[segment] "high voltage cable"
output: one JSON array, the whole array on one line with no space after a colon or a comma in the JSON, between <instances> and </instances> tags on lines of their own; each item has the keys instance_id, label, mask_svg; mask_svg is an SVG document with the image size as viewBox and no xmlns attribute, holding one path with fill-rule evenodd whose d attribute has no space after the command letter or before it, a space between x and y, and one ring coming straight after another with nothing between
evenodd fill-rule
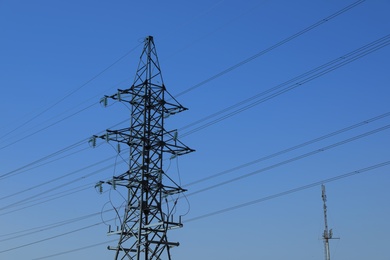
<instances>
[{"instance_id":1,"label":"high voltage cable","mask_svg":"<svg viewBox=\"0 0 390 260\"><path fill-rule=\"evenodd\" d=\"M302 143L288 148L272 154L259 158L250 162L245 163L240 165L223 171L209 176L192 182L185 185L182 187L186 187L206 181L235 171L249 166L258 163L275 157L298 149L303 147L323 140L348 131L373 122L384 118L390 116L390 112L387 112L378 116L368 119L358 123L338 130L316 138Z\"/></svg>"},{"instance_id":2,"label":"high voltage cable","mask_svg":"<svg viewBox=\"0 0 390 260\"><path fill-rule=\"evenodd\" d=\"M1 147L0 146L0 150L11 146L34 135L43 131L69 118L86 110L97 104L92 104L74 113L63 118L40 129L25 136L5 145Z\"/></svg>"},{"instance_id":3,"label":"high voltage cable","mask_svg":"<svg viewBox=\"0 0 390 260\"><path fill-rule=\"evenodd\" d=\"M389 112L376 116L358 123L338 130L322 136L300 144L266 156L257 159L221 172L204 178L190 183L183 186L189 186L223 175L249 166L275 157L303 147L325 139L336 135L373 122L384 118L390 115L390 112ZM24 193L22 191L0 198L1 199L7 198L13 196L17 194ZM17 205L26 204L32 201L21 200ZM362 135L358 136L360 138L366 136L366 134L370 134L374 133L377 129ZM91 165L84 168L71 173L66 175L67 176L75 173L90 167ZM45 194L54 189L43 192L32 197L39 197L39 195ZM113 164L102 169L96 171L102 171L113 166ZM203 191L198 191L188 195L192 195ZM71 192L67 195L73 194L75 192ZM31 207L31 206L21 208L23 209ZM85 179L82 177L77 180ZM38 199L39 201L46 197ZM18 211L22 209L19 209L15 211ZM284 164L285 162L279 163ZM36 205L42 203L37 203ZM112 159L113 157L108 158ZM280 165L276 165L276 167ZM52 181L46 182L48 183ZM84 188L86 189L90 187Z\"/></svg>"},{"instance_id":4,"label":"high voltage cable","mask_svg":"<svg viewBox=\"0 0 390 260\"><path fill-rule=\"evenodd\" d=\"M258 170L253 171L253 172L238 176L238 177L225 181L219 183L199 190L186 195L187 197L203 192L237 181L257 174L273 169L277 167L282 166L295 161L314 155L325 151L345 144L359 139L379 132L386 130L390 128L390 124L370 131L338 142L324 147L319 149L314 150L303 154L269 166L263 168Z\"/></svg>"},{"instance_id":5,"label":"high voltage cable","mask_svg":"<svg viewBox=\"0 0 390 260\"><path fill-rule=\"evenodd\" d=\"M94 76L90 79L88 80L80 86L73 90L50 106L39 113L30 119L26 121L26 122L7 133L3 135L2 136L1 138L8 136L11 133L17 130L26 125L43 114L50 110L68 98L81 89L100 76L104 73L123 59L131 53L141 45L143 43L139 43L138 45L134 47L119 58L107 67ZM9 145L5 146L0 148L1 149L2 149L9 146Z\"/></svg>"},{"instance_id":6,"label":"high voltage cable","mask_svg":"<svg viewBox=\"0 0 390 260\"><path fill-rule=\"evenodd\" d=\"M112 165L108 165L108 166L92 172L88 174L73 180L69 181L65 183L54 187L50 189L40 193L30 196L26 199L20 200L16 202L14 202L8 205L1 207L0 210L2 210L14 207L20 205L18 204L23 204L34 198L38 197L51 191L54 191L58 189L74 183L74 182L78 180L82 180L86 178L87 177L89 177L101 172L108 170L106 169L110 169L114 166Z\"/></svg>"},{"instance_id":7,"label":"high voltage cable","mask_svg":"<svg viewBox=\"0 0 390 260\"><path fill-rule=\"evenodd\" d=\"M26 244L20 245L19 245L15 247L0 251L0 254L3 253L15 250L20 248L30 246L39 243L54 239L60 237L71 234L87 229L103 224L103 222L100 222L87 226L77 229L63 233L50 237L32 242Z\"/></svg>"},{"instance_id":8,"label":"high voltage cable","mask_svg":"<svg viewBox=\"0 0 390 260\"><path fill-rule=\"evenodd\" d=\"M17 174L22 170L23 170L36 164L51 158L59 154L61 154L65 152L81 145L85 143L89 139L84 139L82 140L77 142L48 155L41 158L16 169L1 175L0 176L0 180Z\"/></svg>"},{"instance_id":9,"label":"high voltage cable","mask_svg":"<svg viewBox=\"0 0 390 260\"><path fill-rule=\"evenodd\" d=\"M340 57L335 59L285 82L237 103L210 115L198 120L179 129L180 131L191 127L218 116L231 110L234 110L229 113L197 127L180 135L183 137L201 130L253 107L259 104L285 93L326 74L365 56L390 44L390 35L385 36ZM281 88L287 85L287 87ZM244 107L237 108L241 106Z\"/></svg>"},{"instance_id":10,"label":"high voltage cable","mask_svg":"<svg viewBox=\"0 0 390 260\"><path fill-rule=\"evenodd\" d=\"M368 167L349 173L331 178L323 180L324 181L317 182L291 190L264 198L242 204L232 207L210 213L197 217L188 220L188 222L211 216L247 206L267 200L285 195L305 189L315 186L319 184L337 180L351 176L356 174L374 169L390 164L390 161L387 162ZM312 152L302 155L286 161L282 163L294 161L297 158L303 158L313 154L317 152L323 151L357 139L383 130L390 128L390 125L388 125L383 127L345 140L332 145L330 145ZM19 247L23 247L38 243L76 232L77 231L71 231L56 236L44 239L23 245ZM0 252L1 253L17 249L18 247L14 247ZM257 171L240 177L244 178L259 172ZM98 223L96 224L79 229L77 230L82 230L102 223ZM235 178L234 180L230 180L229 182L235 181L242 178ZM202 191L198 191L198 193Z\"/></svg>"},{"instance_id":11,"label":"high voltage cable","mask_svg":"<svg viewBox=\"0 0 390 260\"><path fill-rule=\"evenodd\" d=\"M285 82L249 98L239 102L222 110L181 128L181 129L185 129L214 117L258 98L266 94L267 94L306 76L310 76L304 79L259 100L253 102L230 113L182 134L182 136L186 136L221 121L261 103L280 95L286 92L302 85L312 80L330 72L353 61L369 54L388 45L389 43L390 35L381 38L355 50L330 62L324 64L299 76ZM21 169L20 168L6 174L0 175L1 179ZM37 161L45 160L47 158L45 157ZM38 161L28 164L28 166L37 162ZM54 156L54 154L47 156L49 157ZM311 76L314 72L318 72ZM327 66L332 65L331 68Z\"/></svg>"},{"instance_id":12,"label":"high voltage cable","mask_svg":"<svg viewBox=\"0 0 390 260\"><path fill-rule=\"evenodd\" d=\"M67 151L75 148L86 143L88 140L88 138L85 138L71 145L61 149L57 151L25 165L16 169L1 175L0 176L0 180L5 178L19 174L23 171L23 172L27 170L26 169L30 170L32 166L44 161L45 161L55 156L63 153ZM126 119L110 127L111 128L113 128L123 123L128 121L128 119ZM42 166L48 164L46 163L39 165ZM105 131L101 131L98 133L102 133Z\"/></svg>"},{"instance_id":13,"label":"high voltage cable","mask_svg":"<svg viewBox=\"0 0 390 260\"><path fill-rule=\"evenodd\" d=\"M19 142L47 129L64 121L82 112L83 112L92 107L99 104L98 102L94 102L94 103L87 106L75 112L74 113L63 118L58 120L51 124L47 126L43 127L28 135L18 139L15 141L7 145L0 148L0 150L7 147ZM61 115L66 113L68 111L66 111L58 115L40 124L42 124L50 121L54 118L56 119L57 118ZM119 85L128 80L127 78L126 80L122 81L119 83L115 85L115 86ZM30 130L31 129L27 130L24 132L29 132ZM91 99L90 97L89 101ZM1 140L1 136L0 138Z\"/></svg>"},{"instance_id":14,"label":"high voltage cable","mask_svg":"<svg viewBox=\"0 0 390 260\"><path fill-rule=\"evenodd\" d=\"M314 72L319 72L303 80L262 99L254 102L230 113L205 124L198 127L182 135L184 136L188 135L225 119L236 114L246 110L260 103L270 99L284 93L316 78L336 69L349 63L370 53L388 45L390 36L388 35L375 41L332 61L318 67L314 69L277 86L267 90L252 97L211 115L195 122L180 129L184 129L197 124L208 119L216 116L232 109L236 107L256 99L261 96L271 92L285 85L303 77L311 74ZM6 174L1 175L0 178L3 178L19 170L20 168L16 170ZM327 68L329 65L333 65L333 67ZM336 63L340 61L343 62ZM41 159L37 161L41 161Z\"/></svg>"},{"instance_id":15,"label":"high voltage cable","mask_svg":"<svg viewBox=\"0 0 390 260\"><path fill-rule=\"evenodd\" d=\"M266 49L240 62L205 80L175 95L177 97L185 94L229 72L255 59L292 40L305 33L310 31L328 21L344 13L365 1L366 0L360 0L356 2L315 23L308 27L290 36ZM0 146L0 150L8 147L25 139L34 135L71 117L95 105L93 104L89 106L49 125L17 140L1 147ZM140 45L139 44L96 76L80 87L82 87L87 84L99 76L108 69L125 57ZM33 120L53 107L57 104L61 102L69 96L78 90L76 90L49 108L28 121L26 123L19 127L6 134L7 135L18 129Z\"/></svg>"},{"instance_id":16,"label":"high voltage cable","mask_svg":"<svg viewBox=\"0 0 390 260\"><path fill-rule=\"evenodd\" d=\"M40 257L32 259L33 260L38 260L50 258L57 256L58 256L83 250L98 246L106 244L117 241L117 239L113 239L115 240L111 240L100 243L90 245L74 249L58 253L42 257Z\"/></svg>"},{"instance_id":17,"label":"high voltage cable","mask_svg":"<svg viewBox=\"0 0 390 260\"><path fill-rule=\"evenodd\" d=\"M25 189L22 190L6 196L0 197L0 200L6 199L12 197L26 192L37 188L48 184L64 178L75 174L80 172L98 165L113 159L117 156L113 156L108 158L107 158L100 161L96 163L91 164L80 169L78 169L69 173L45 182L39 184L29 188ZM89 148L90 147L86 148L89 149ZM112 166L112 165L113 164L109 165Z\"/></svg>"},{"instance_id":18,"label":"high voltage cable","mask_svg":"<svg viewBox=\"0 0 390 260\"><path fill-rule=\"evenodd\" d=\"M362 1L357 1L360 2L364 2ZM44 258L40 258L38 259L42 259Z\"/></svg>"},{"instance_id":19,"label":"high voltage cable","mask_svg":"<svg viewBox=\"0 0 390 260\"><path fill-rule=\"evenodd\" d=\"M230 72L257 58L290 41L306 33L338 16L344 13L360 4L366 0L359 0L348 6L319 21L300 31L271 46L266 49L261 51L254 55L226 69L207 79L202 81L199 83L175 95L176 98L187 93L217 78L221 77L221 76Z\"/></svg>"},{"instance_id":20,"label":"high voltage cable","mask_svg":"<svg viewBox=\"0 0 390 260\"><path fill-rule=\"evenodd\" d=\"M7 234L0 235L0 237L7 237L5 238L0 240L0 242L8 241L11 240L30 235L49 230L66 225L81 221L101 214L107 212L112 211L112 209L103 212L99 212L86 215L68 220L58 222L51 224L38 227L32 228L26 230L14 232Z\"/></svg>"},{"instance_id":21,"label":"high voltage cable","mask_svg":"<svg viewBox=\"0 0 390 260\"><path fill-rule=\"evenodd\" d=\"M324 151L353 141L362 138L379 132L390 128L390 125L388 125L383 127L379 128L373 130L347 139L310 152L304 154L281 162L258 170L238 177L200 190L194 192L187 195L188 196L194 195L217 187L251 176L286 164ZM312 140L304 143L300 145L281 151L283 153L288 150L292 150L305 145L311 144L315 140L317 141L322 140L326 137L334 136L337 133L341 133L346 131L347 129L350 130L358 126L364 125L387 116L390 114L386 113L379 116L366 120L362 122L329 134ZM239 166L231 169L237 169L241 166ZM266 157L264 157L260 160L265 160ZM214 174L210 177L215 176ZM224 171L226 172L230 170ZM204 179L200 180L203 181Z\"/></svg>"},{"instance_id":22,"label":"high voltage cable","mask_svg":"<svg viewBox=\"0 0 390 260\"><path fill-rule=\"evenodd\" d=\"M209 217L219 214L225 213L230 211L245 207L259 203L297 192L317 186L323 184L336 181L362 173L386 166L390 164L390 160L382 163L377 164L364 168L344 174L340 175L330 178L319 181L303 186L279 193L251 201L234 206L219 210L189 219L184 222L190 222Z\"/></svg>"},{"instance_id":23,"label":"high voltage cable","mask_svg":"<svg viewBox=\"0 0 390 260\"><path fill-rule=\"evenodd\" d=\"M282 192L265 197L244 203L234 206L219 210L186 220L184 223L192 222L195 221L216 215L225 213L231 211L246 207L266 201L274 199L304 190L326 183L334 182L343 179L354 176L358 174L366 172L380 168L385 166L390 165L390 161L386 161L381 163L350 172L340 175L315 182L302 186ZM77 251L83 250L92 247L113 242L118 240L114 240L112 241L108 241L101 243L95 244L85 247L77 248L48 256L32 259L35 260L49 258L55 256L66 254Z\"/></svg>"},{"instance_id":24,"label":"high voltage cable","mask_svg":"<svg viewBox=\"0 0 390 260\"><path fill-rule=\"evenodd\" d=\"M206 83L206 81L208 82L215 78L227 73L235 68L240 66L260 56L264 53L268 52L298 36L316 27L325 22L330 20L360 4L366 0L361 0L352 4L325 18L316 23L297 33L274 45L261 52L254 55L249 58L222 72L217 74L211 78L201 82L194 86L182 92L175 96L176 97L184 94L184 92L186 93ZM195 122L182 128L183 129L185 129L192 125L197 124L199 120ZM0 148L1 149L6 147L10 145L7 145L7 146ZM0 174L0 178L4 177ZM215 114L218 114L222 111L220 111ZM201 121L204 121L205 117L204 119L201 119ZM213 115L211 115L206 118L208 118ZM187 136L190 133L186 133ZM16 171L19 169L15 170Z\"/></svg>"},{"instance_id":25,"label":"high voltage cable","mask_svg":"<svg viewBox=\"0 0 390 260\"><path fill-rule=\"evenodd\" d=\"M32 207L51 201L67 196L73 194L83 191L87 189L90 189L92 184L89 184L78 187L65 191L54 194L44 198L36 199L39 200L46 199L46 198L55 196L54 198L48 199L44 201L39 202L31 205L5 212L6 213L1 213L0 216L6 215ZM58 195L61 194L63 195Z\"/></svg>"}]
</instances>

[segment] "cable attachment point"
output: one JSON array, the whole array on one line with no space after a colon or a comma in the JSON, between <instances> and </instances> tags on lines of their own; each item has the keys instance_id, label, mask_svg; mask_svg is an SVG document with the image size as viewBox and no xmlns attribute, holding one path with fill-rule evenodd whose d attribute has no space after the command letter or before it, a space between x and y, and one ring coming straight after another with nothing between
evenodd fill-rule
<instances>
[{"instance_id":1,"label":"cable attachment point","mask_svg":"<svg viewBox=\"0 0 390 260\"><path fill-rule=\"evenodd\" d=\"M99 193L102 194L103 192L103 188L102 184L105 183L103 181L99 181L95 186L95 190L97 188L99 188Z\"/></svg>"},{"instance_id":2,"label":"cable attachment point","mask_svg":"<svg viewBox=\"0 0 390 260\"><path fill-rule=\"evenodd\" d=\"M93 136L89 139L88 143L94 148L96 147L96 136L95 135Z\"/></svg>"},{"instance_id":3,"label":"cable attachment point","mask_svg":"<svg viewBox=\"0 0 390 260\"><path fill-rule=\"evenodd\" d=\"M103 105L105 107L107 107L108 103L108 101L107 96L103 96L105 97L101 98L99 103Z\"/></svg>"}]
</instances>

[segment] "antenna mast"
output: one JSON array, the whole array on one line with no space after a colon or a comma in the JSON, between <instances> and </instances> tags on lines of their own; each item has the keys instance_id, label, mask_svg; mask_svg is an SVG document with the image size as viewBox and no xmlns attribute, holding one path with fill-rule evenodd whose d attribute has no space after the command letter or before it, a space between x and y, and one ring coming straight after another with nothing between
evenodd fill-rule
<instances>
[{"instance_id":1,"label":"antenna mast","mask_svg":"<svg viewBox=\"0 0 390 260\"><path fill-rule=\"evenodd\" d=\"M337 238L333 238L333 233L332 229L328 229L327 216L327 207L326 202L327 200L325 187L322 183L322 197L323 203L324 219L325 227L322 238L323 237L325 253L325 260L330 260L330 255L329 240L332 239L339 239Z\"/></svg>"},{"instance_id":2,"label":"antenna mast","mask_svg":"<svg viewBox=\"0 0 390 260\"><path fill-rule=\"evenodd\" d=\"M143 49L133 85L128 89L123 90L119 89L116 94L104 97L101 101L106 106L108 98L125 104L131 109L130 127L117 130L109 130L103 135L93 137L92 141L95 145L97 137L108 142L117 142L119 154L121 144L129 147L129 167L127 171L117 176L113 176L112 180L99 182L97 186L101 187L104 182L110 185L112 189L124 189L127 193L124 209L124 213L121 217L116 209L118 219L122 222L113 230L109 229L109 234L119 235L117 246L107 248L115 251L115 260L122 259L150 260L171 259L170 249L180 243L168 241L167 230L182 227L181 219L175 220L173 215L176 210L177 196L174 200L171 196L185 191L169 177L163 170L163 163L164 155L169 155L171 158L194 151L179 141L176 130L167 131L164 127L165 118L187 109L179 104L174 97L167 93L163 80L152 35L145 38Z\"/></svg>"}]
</instances>

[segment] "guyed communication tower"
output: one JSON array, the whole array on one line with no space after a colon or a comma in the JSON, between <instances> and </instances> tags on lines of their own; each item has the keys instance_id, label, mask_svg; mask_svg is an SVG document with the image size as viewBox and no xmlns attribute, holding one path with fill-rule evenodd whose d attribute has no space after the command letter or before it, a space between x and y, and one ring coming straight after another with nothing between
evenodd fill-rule
<instances>
[{"instance_id":1,"label":"guyed communication tower","mask_svg":"<svg viewBox=\"0 0 390 260\"><path fill-rule=\"evenodd\" d=\"M332 229L329 229L328 227L327 214L327 207L326 202L327 200L325 186L323 185L321 185L322 191L323 208L324 214L324 218L325 228L322 236L324 243L325 260L330 260L330 253L329 240L332 239L340 239L338 238L334 238Z\"/></svg>"},{"instance_id":2,"label":"guyed communication tower","mask_svg":"<svg viewBox=\"0 0 390 260\"><path fill-rule=\"evenodd\" d=\"M118 147L124 145L129 148L129 166L127 171L117 176L113 176L112 180L99 182L100 187L104 182L111 185L113 189L124 189L127 194L123 216L120 216L121 224L115 229L110 228L109 234L119 235L117 246L109 246L108 249L115 251L115 259L134 259L138 260L163 259L171 259L170 249L180 244L169 240L167 234L169 230L182 227L181 219L174 216L176 201L171 201L171 196L185 191L163 171L163 162L166 154L171 158L189 153L194 151L178 140L177 130L166 131L164 124L167 117L186 110L175 98L168 93L164 85L153 37L148 35L145 40L134 82L130 88L123 90L119 89L117 93L103 97L102 101L105 105L110 99L119 102L125 102L131 107L130 126L126 128L115 130L107 130L105 134L93 137L92 141L95 145L98 138L117 143Z\"/></svg>"}]
</instances>

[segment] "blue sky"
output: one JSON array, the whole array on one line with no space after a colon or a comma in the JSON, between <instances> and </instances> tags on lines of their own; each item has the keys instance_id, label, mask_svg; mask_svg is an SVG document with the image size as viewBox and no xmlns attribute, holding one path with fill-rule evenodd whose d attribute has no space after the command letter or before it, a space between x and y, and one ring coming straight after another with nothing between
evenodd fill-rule
<instances>
[{"instance_id":1,"label":"blue sky","mask_svg":"<svg viewBox=\"0 0 390 260\"><path fill-rule=\"evenodd\" d=\"M221 0L188 2L178 1L44 1L0 0L0 83L2 94L0 105L0 179L1 259L110 259L115 255L106 249L116 237L107 237L108 224L114 224L111 203L117 206L122 203L121 194L106 187L102 195L94 187L96 183L124 170L122 159L110 145L102 142L95 148L89 147L88 138L125 120L130 114L125 107L113 104L105 108L98 103L102 96L130 86L133 81L144 38L151 34L154 38L166 87L189 110L167 120L167 129L178 129L182 141L197 152L164 163L166 172L188 189L188 202L182 198L176 215L183 215L184 228L169 233L170 240L181 242L172 252L174 259L308 259L323 259L321 182L327 182L329 226L340 239L331 241L332 259L388 259L389 209L389 115L390 49L388 45L390 2L383 0L361 1L307 0L291 1L227 1ZM350 5L349 9L337 16L331 16ZM328 183L336 176L344 177Z\"/></svg>"}]
</instances>

